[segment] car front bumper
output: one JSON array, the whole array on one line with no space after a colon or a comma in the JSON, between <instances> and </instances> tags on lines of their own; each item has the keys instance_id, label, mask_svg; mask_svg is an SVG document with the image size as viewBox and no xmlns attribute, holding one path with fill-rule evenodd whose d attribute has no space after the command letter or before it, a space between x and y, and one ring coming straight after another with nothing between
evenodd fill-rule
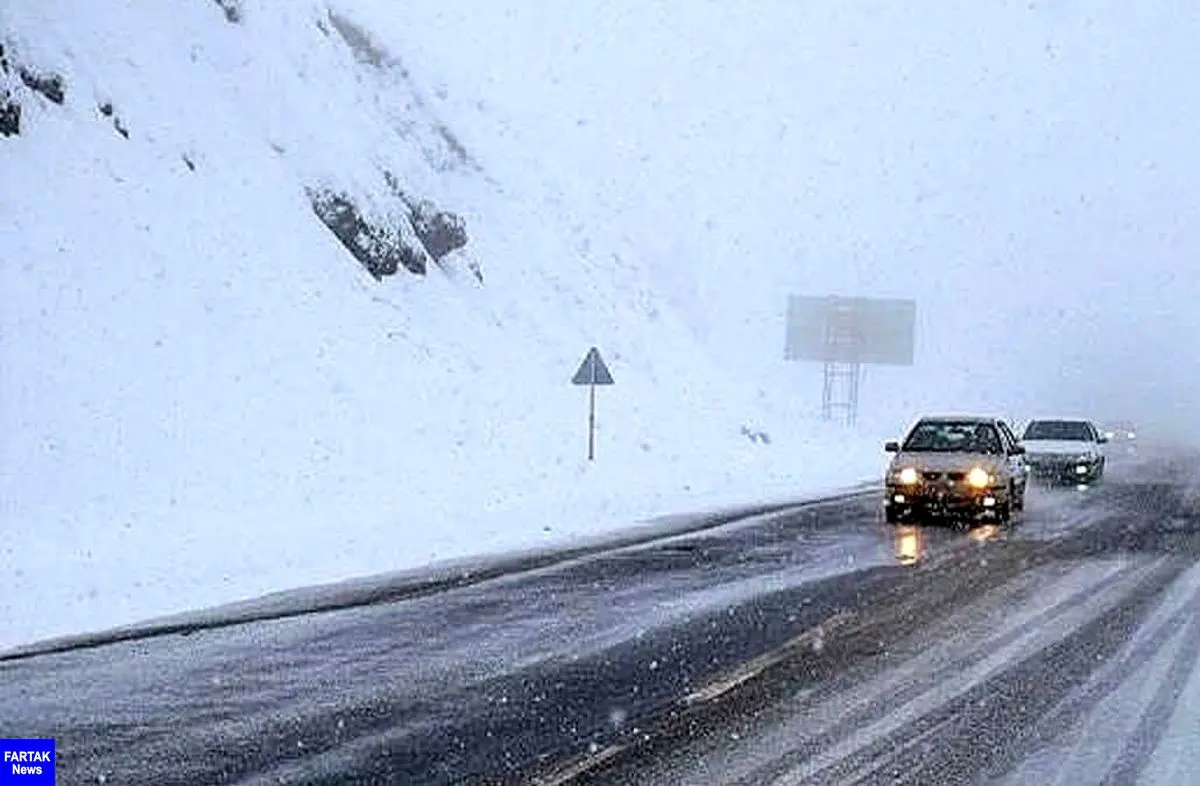
<instances>
[{"instance_id":1,"label":"car front bumper","mask_svg":"<svg viewBox=\"0 0 1200 786\"><path fill-rule=\"evenodd\" d=\"M957 517L980 517L995 516L1009 504L1007 488L994 488L977 489L964 486L951 487L935 485L907 486L888 484L885 493L884 507L890 517L897 518L922 515Z\"/></svg>"},{"instance_id":2,"label":"car front bumper","mask_svg":"<svg viewBox=\"0 0 1200 786\"><path fill-rule=\"evenodd\" d=\"M1048 483L1071 484L1086 483L1093 481L1099 476L1102 466L1102 460L1097 458L1082 460L1076 457L1032 457L1026 460L1033 480Z\"/></svg>"}]
</instances>

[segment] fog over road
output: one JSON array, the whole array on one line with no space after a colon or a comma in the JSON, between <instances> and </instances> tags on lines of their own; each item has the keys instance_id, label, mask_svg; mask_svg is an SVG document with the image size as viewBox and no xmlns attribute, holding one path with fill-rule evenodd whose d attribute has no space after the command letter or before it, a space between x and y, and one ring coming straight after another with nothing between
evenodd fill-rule
<instances>
[{"instance_id":1,"label":"fog over road","mask_svg":"<svg viewBox=\"0 0 1200 786\"><path fill-rule=\"evenodd\" d=\"M880 520L877 494L853 496L739 520L706 531L590 556L406 600L0 661L0 726L7 736L57 737L60 783L542 783L735 784L1036 782L1171 783L1200 765L1190 750L1200 716L1200 680L1192 676L1200 648L1200 626L1192 616L1200 589L1200 514L1183 490L1197 463L1189 458L1114 466L1099 488L1035 493L1022 523L1010 532L984 526L968 530L887 526Z\"/></svg>"}]
</instances>

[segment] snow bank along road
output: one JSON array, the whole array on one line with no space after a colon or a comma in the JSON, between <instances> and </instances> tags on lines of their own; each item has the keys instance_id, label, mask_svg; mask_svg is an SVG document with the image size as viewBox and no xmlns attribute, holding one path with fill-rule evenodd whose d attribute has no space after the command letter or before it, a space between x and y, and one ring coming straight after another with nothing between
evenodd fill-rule
<instances>
[{"instance_id":1,"label":"snow bank along road","mask_svg":"<svg viewBox=\"0 0 1200 786\"><path fill-rule=\"evenodd\" d=\"M0 660L0 727L6 736L56 736L60 783L543 783L734 784L1030 782L1065 777L1072 783L1174 782L1200 766L1189 742L1200 716L1200 678L1191 676L1200 650L1200 626L1192 615L1200 592L1200 519L1179 482L1196 464L1179 460L1151 471L1115 470L1099 489L1038 495L1016 531L894 528L879 522L877 495L854 496L746 518L706 531L597 554L404 600Z\"/></svg>"}]
</instances>

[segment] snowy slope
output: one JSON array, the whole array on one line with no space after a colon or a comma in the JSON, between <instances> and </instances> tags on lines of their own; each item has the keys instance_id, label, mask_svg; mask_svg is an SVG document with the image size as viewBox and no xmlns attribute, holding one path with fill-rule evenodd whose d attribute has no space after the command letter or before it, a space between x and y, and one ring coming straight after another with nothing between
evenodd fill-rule
<instances>
[{"instance_id":1,"label":"snowy slope","mask_svg":"<svg viewBox=\"0 0 1200 786\"><path fill-rule=\"evenodd\" d=\"M877 442L831 453L820 449L831 433L823 425L795 419L769 422L756 387L709 356L672 305L657 294L637 249L598 242L582 248L572 213L534 176L492 174L487 164L510 151L502 120L476 115L469 134L450 127L436 107L438 86L423 86L370 26L371 3L232 3L195 2L14 0L3 5L0 31L9 63L3 87L22 108L20 134L0 138L0 343L0 645L116 624L296 585L412 566L471 553L551 542L676 508L844 484L878 471ZM407 226L389 181L464 218L470 242L425 273L372 278L318 220L306 195L314 188L346 193L394 226ZM619 384L600 391L598 462L584 462L586 397L567 382L589 345L599 345ZM66 98L58 104L26 86L16 70L62 76ZM770 431L770 446L746 438L746 429Z\"/></svg>"}]
</instances>

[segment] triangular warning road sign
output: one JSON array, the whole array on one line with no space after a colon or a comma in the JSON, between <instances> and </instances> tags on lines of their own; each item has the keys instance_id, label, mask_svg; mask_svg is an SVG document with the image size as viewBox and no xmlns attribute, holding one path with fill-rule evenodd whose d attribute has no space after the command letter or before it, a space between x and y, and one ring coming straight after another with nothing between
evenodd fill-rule
<instances>
[{"instance_id":1,"label":"triangular warning road sign","mask_svg":"<svg viewBox=\"0 0 1200 786\"><path fill-rule=\"evenodd\" d=\"M571 381L576 385L614 385L613 377L601 357L597 348L593 346L585 356L581 365Z\"/></svg>"}]
</instances>

